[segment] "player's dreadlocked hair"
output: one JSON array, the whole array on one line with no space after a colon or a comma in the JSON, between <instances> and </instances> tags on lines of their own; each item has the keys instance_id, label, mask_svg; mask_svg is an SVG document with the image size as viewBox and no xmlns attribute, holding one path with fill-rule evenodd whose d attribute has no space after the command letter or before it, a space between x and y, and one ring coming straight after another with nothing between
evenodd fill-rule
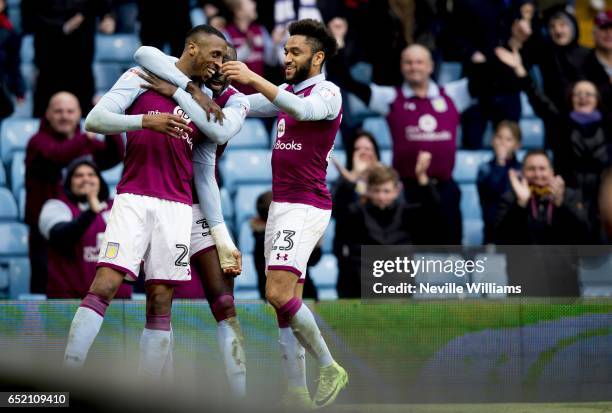
<instances>
[{"instance_id":1,"label":"player's dreadlocked hair","mask_svg":"<svg viewBox=\"0 0 612 413\"><path fill-rule=\"evenodd\" d=\"M334 56L337 52L337 44L335 38L322 22L311 19L303 19L290 24L288 30L290 35L302 35L306 37L311 45L313 52L323 51L325 55L324 61Z\"/></svg>"},{"instance_id":2,"label":"player's dreadlocked hair","mask_svg":"<svg viewBox=\"0 0 612 413\"><path fill-rule=\"evenodd\" d=\"M187 33L185 38L187 43L192 40L197 36L202 35L214 35L219 37L224 40L226 40L223 34L218 30L212 26L203 24L204 25L198 25L194 27Z\"/></svg>"}]
</instances>

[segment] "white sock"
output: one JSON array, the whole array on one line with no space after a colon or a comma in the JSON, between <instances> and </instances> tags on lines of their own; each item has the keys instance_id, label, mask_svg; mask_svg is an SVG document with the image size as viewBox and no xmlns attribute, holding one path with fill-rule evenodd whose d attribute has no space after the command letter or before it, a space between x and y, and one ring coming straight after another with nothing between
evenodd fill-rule
<instances>
[{"instance_id":1,"label":"white sock","mask_svg":"<svg viewBox=\"0 0 612 413\"><path fill-rule=\"evenodd\" d=\"M296 314L291 318L290 323L291 328L294 334L300 343L318 360L320 367L326 367L332 364L334 361L315 321L314 317L308 307L303 302Z\"/></svg>"},{"instance_id":2,"label":"white sock","mask_svg":"<svg viewBox=\"0 0 612 413\"><path fill-rule=\"evenodd\" d=\"M217 333L218 343L222 356L231 390L234 396L241 398L246 396L246 358L243 343L243 338L239 323L236 317L231 317L221 321L217 325Z\"/></svg>"},{"instance_id":3,"label":"white sock","mask_svg":"<svg viewBox=\"0 0 612 413\"><path fill-rule=\"evenodd\" d=\"M159 330L155 330L144 328L140 343L140 354L138 371L140 375L153 378L157 378L161 377L162 370L166 361L171 345L171 331Z\"/></svg>"},{"instance_id":4,"label":"white sock","mask_svg":"<svg viewBox=\"0 0 612 413\"><path fill-rule=\"evenodd\" d=\"M81 368L85 361L89 350L93 342L99 331L103 321L103 317L89 308L85 307L79 307L76 312L71 325L68 337L64 358L64 366L71 368Z\"/></svg>"},{"instance_id":5,"label":"white sock","mask_svg":"<svg viewBox=\"0 0 612 413\"><path fill-rule=\"evenodd\" d=\"M170 347L164 364L162 370L162 376L169 382L174 382L174 373L173 350L173 343L174 345L173 332L172 328L171 326L170 335Z\"/></svg>"},{"instance_id":6,"label":"white sock","mask_svg":"<svg viewBox=\"0 0 612 413\"><path fill-rule=\"evenodd\" d=\"M305 348L299 343L290 327L279 328L279 341L282 357L282 362L287 379L289 387L307 387L306 379L305 356Z\"/></svg>"}]
</instances>

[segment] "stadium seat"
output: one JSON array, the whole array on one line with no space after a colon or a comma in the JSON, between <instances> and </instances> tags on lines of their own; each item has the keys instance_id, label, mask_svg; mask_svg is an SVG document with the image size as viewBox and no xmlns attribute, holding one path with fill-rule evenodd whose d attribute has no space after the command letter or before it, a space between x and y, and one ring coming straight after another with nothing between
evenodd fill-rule
<instances>
[{"instance_id":1,"label":"stadium seat","mask_svg":"<svg viewBox=\"0 0 612 413\"><path fill-rule=\"evenodd\" d=\"M355 95L351 93L346 93L342 95L346 101L345 106L350 114L350 118L355 122L374 116L378 116L378 114L369 109L367 105L360 99Z\"/></svg>"},{"instance_id":2,"label":"stadium seat","mask_svg":"<svg viewBox=\"0 0 612 413\"><path fill-rule=\"evenodd\" d=\"M37 132L41 120L32 118L8 118L2 122L2 125L0 129L0 150L2 162L8 164L14 151L24 151L30 138Z\"/></svg>"},{"instance_id":3,"label":"stadium seat","mask_svg":"<svg viewBox=\"0 0 612 413\"><path fill-rule=\"evenodd\" d=\"M230 195L226 188L220 188L220 195L222 211L223 216L225 220L229 221L233 220L234 216L234 208L232 200Z\"/></svg>"},{"instance_id":4,"label":"stadium seat","mask_svg":"<svg viewBox=\"0 0 612 413\"><path fill-rule=\"evenodd\" d=\"M366 118L363 124L363 129L368 131L374 135L378 144L380 149L392 149L392 140L391 133L386 120L382 117L379 116L375 117Z\"/></svg>"},{"instance_id":5,"label":"stadium seat","mask_svg":"<svg viewBox=\"0 0 612 413\"><path fill-rule=\"evenodd\" d=\"M26 89L32 90L35 84L38 72L36 66L32 63L28 63L22 62L20 66L21 73L26 85Z\"/></svg>"},{"instance_id":6,"label":"stadium seat","mask_svg":"<svg viewBox=\"0 0 612 413\"><path fill-rule=\"evenodd\" d=\"M232 193L238 184L266 184L271 185L272 180L271 161L271 154L269 150L247 150L243 149L239 150L228 151L221 159L220 166L220 171L223 177L224 186Z\"/></svg>"},{"instance_id":7,"label":"stadium seat","mask_svg":"<svg viewBox=\"0 0 612 413\"><path fill-rule=\"evenodd\" d=\"M12 222L14 223L0 223L0 256L23 256L27 255L28 249L28 228L25 224Z\"/></svg>"},{"instance_id":8,"label":"stadium seat","mask_svg":"<svg viewBox=\"0 0 612 413\"><path fill-rule=\"evenodd\" d=\"M540 149L544 147L544 126L542 120L538 118L532 118L530 119L521 119L519 123L520 128L522 133L522 141L521 146L526 149Z\"/></svg>"},{"instance_id":9,"label":"stadium seat","mask_svg":"<svg viewBox=\"0 0 612 413\"><path fill-rule=\"evenodd\" d=\"M578 267L579 279L583 296L595 296L595 294L603 294L602 289L607 288L612 288L612 255L600 256L584 257L580 259L580 262Z\"/></svg>"},{"instance_id":10,"label":"stadium seat","mask_svg":"<svg viewBox=\"0 0 612 413\"><path fill-rule=\"evenodd\" d=\"M25 187L23 187L19 189L17 200L19 212L19 220L24 222L25 218L25 208L26 192Z\"/></svg>"},{"instance_id":11,"label":"stadium seat","mask_svg":"<svg viewBox=\"0 0 612 413\"><path fill-rule=\"evenodd\" d=\"M260 299L258 288L257 273L255 267L253 256L252 254L243 254L243 270L240 276L236 277L235 280L234 296L238 299Z\"/></svg>"},{"instance_id":12,"label":"stadium seat","mask_svg":"<svg viewBox=\"0 0 612 413\"><path fill-rule=\"evenodd\" d=\"M269 149L268 133L263 122L259 119L255 118L248 118L239 133L232 137L228 145L228 150L253 148L258 149Z\"/></svg>"},{"instance_id":13,"label":"stadium seat","mask_svg":"<svg viewBox=\"0 0 612 413\"><path fill-rule=\"evenodd\" d=\"M106 170L101 173L104 179L108 185L114 185L118 184L121 178L123 170L123 163L121 163L110 169Z\"/></svg>"},{"instance_id":14,"label":"stadium seat","mask_svg":"<svg viewBox=\"0 0 612 413\"><path fill-rule=\"evenodd\" d=\"M31 275L29 258L22 257L24 258L12 258L8 260L9 272L9 290L8 299L17 299L20 295L29 293L30 289L30 279Z\"/></svg>"},{"instance_id":15,"label":"stadium seat","mask_svg":"<svg viewBox=\"0 0 612 413\"><path fill-rule=\"evenodd\" d=\"M381 155L381 159L380 159L382 163L388 166L392 166L393 156L392 150L388 149L386 149L380 151Z\"/></svg>"},{"instance_id":16,"label":"stadium seat","mask_svg":"<svg viewBox=\"0 0 612 413\"><path fill-rule=\"evenodd\" d=\"M372 72L373 68L371 63L361 61L355 63L350 69L351 76L357 81L369 85L371 82Z\"/></svg>"},{"instance_id":17,"label":"stadium seat","mask_svg":"<svg viewBox=\"0 0 612 413\"><path fill-rule=\"evenodd\" d=\"M323 254L331 254L333 251L333 243L335 236L335 219L332 218L329 223L327 227L323 236L323 240L321 246Z\"/></svg>"},{"instance_id":18,"label":"stadium seat","mask_svg":"<svg viewBox=\"0 0 612 413\"><path fill-rule=\"evenodd\" d=\"M437 84L444 85L450 82L457 80L461 78L462 71L462 67L461 63L455 62L441 62L440 67Z\"/></svg>"},{"instance_id":19,"label":"stadium seat","mask_svg":"<svg viewBox=\"0 0 612 413\"><path fill-rule=\"evenodd\" d=\"M136 35L128 34L119 34L109 35L97 34L95 40L95 56L94 61L99 62L124 62L131 65L135 65L133 58L134 53L140 45L140 41Z\"/></svg>"},{"instance_id":20,"label":"stadium seat","mask_svg":"<svg viewBox=\"0 0 612 413\"><path fill-rule=\"evenodd\" d=\"M482 245L483 241L483 232L484 224L482 219L474 218L470 218L462 220L463 230L463 235L462 244L464 245L471 246Z\"/></svg>"},{"instance_id":21,"label":"stadium seat","mask_svg":"<svg viewBox=\"0 0 612 413\"><path fill-rule=\"evenodd\" d=\"M332 183L338 180L340 173L331 158L328 163L327 172L327 182ZM346 154L344 150L333 149L332 156L341 166L346 166Z\"/></svg>"},{"instance_id":22,"label":"stadium seat","mask_svg":"<svg viewBox=\"0 0 612 413\"><path fill-rule=\"evenodd\" d=\"M18 208L15 199L10 191L6 188L0 186L0 221L16 221L18 218Z\"/></svg>"},{"instance_id":23,"label":"stadium seat","mask_svg":"<svg viewBox=\"0 0 612 413\"><path fill-rule=\"evenodd\" d=\"M309 269L309 274L318 290L319 299L324 300L330 300L338 298L336 290L336 286L338 278L338 269L337 260L335 256L331 254L324 254L319 262L314 266Z\"/></svg>"},{"instance_id":24,"label":"stadium seat","mask_svg":"<svg viewBox=\"0 0 612 413\"><path fill-rule=\"evenodd\" d=\"M7 186L7 181L6 172L3 164L0 161L0 186Z\"/></svg>"},{"instance_id":25,"label":"stadium seat","mask_svg":"<svg viewBox=\"0 0 612 413\"><path fill-rule=\"evenodd\" d=\"M528 98L526 93L522 92L520 93L521 107L521 117L524 118L532 118L536 116L532 106L531 105Z\"/></svg>"},{"instance_id":26,"label":"stadium seat","mask_svg":"<svg viewBox=\"0 0 612 413\"><path fill-rule=\"evenodd\" d=\"M25 184L25 152L21 151L14 153L12 157L11 164L11 187L13 195L16 199L18 197L19 191Z\"/></svg>"},{"instance_id":27,"label":"stadium seat","mask_svg":"<svg viewBox=\"0 0 612 413\"><path fill-rule=\"evenodd\" d=\"M32 90L26 90L23 103L14 107L14 112L9 118L17 119L18 118L23 119L30 118L32 114L33 106L33 94Z\"/></svg>"},{"instance_id":28,"label":"stadium seat","mask_svg":"<svg viewBox=\"0 0 612 413\"><path fill-rule=\"evenodd\" d=\"M479 196L476 184L472 183L473 184L460 184L461 197L460 206L462 217L463 220L470 219L482 219L481 207L480 205Z\"/></svg>"},{"instance_id":29,"label":"stadium seat","mask_svg":"<svg viewBox=\"0 0 612 413\"><path fill-rule=\"evenodd\" d=\"M240 228L243 221L255 215L256 213L256 201L258 196L264 192L271 190L271 184L263 185L240 185L237 189L234 201L236 228Z\"/></svg>"},{"instance_id":30,"label":"stadium seat","mask_svg":"<svg viewBox=\"0 0 612 413\"><path fill-rule=\"evenodd\" d=\"M475 151L471 150L458 150L456 154L454 170L453 171L453 177L457 183L472 183L476 182L477 175L479 166L483 163L490 160L493 155L492 150L479 150Z\"/></svg>"},{"instance_id":31,"label":"stadium seat","mask_svg":"<svg viewBox=\"0 0 612 413\"><path fill-rule=\"evenodd\" d=\"M35 52L34 47L34 36L30 34L31 35L24 35L21 41L20 57L22 63L33 63L34 59Z\"/></svg>"},{"instance_id":32,"label":"stadium seat","mask_svg":"<svg viewBox=\"0 0 612 413\"><path fill-rule=\"evenodd\" d=\"M101 63L96 61L93 65L93 70L96 90L109 90L115 83L125 70L124 71L124 66L118 63L108 62Z\"/></svg>"},{"instance_id":33,"label":"stadium seat","mask_svg":"<svg viewBox=\"0 0 612 413\"><path fill-rule=\"evenodd\" d=\"M243 254L254 254L255 242L252 229L249 221L245 219L242 223L239 228L238 243L238 247Z\"/></svg>"}]
</instances>

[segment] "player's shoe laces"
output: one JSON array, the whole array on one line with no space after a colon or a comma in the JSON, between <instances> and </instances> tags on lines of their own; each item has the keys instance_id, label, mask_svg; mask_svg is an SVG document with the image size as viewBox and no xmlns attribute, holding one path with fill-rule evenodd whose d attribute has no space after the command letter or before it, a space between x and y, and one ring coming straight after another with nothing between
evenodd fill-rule
<instances>
[{"instance_id":1,"label":"player's shoe laces","mask_svg":"<svg viewBox=\"0 0 612 413\"><path fill-rule=\"evenodd\" d=\"M305 387L289 387L284 395L281 400L281 405L287 408L296 408L299 410L312 410L313 406L308 389Z\"/></svg>"},{"instance_id":2,"label":"player's shoe laces","mask_svg":"<svg viewBox=\"0 0 612 413\"><path fill-rule=\"evenodd\" d=\"M333 361L333 365L328 366L320 369L320 373L318 381L318 388L313 403L314 408L321 408L334 402L338 394L348 383L348 375L344 369L337 363Z\"/></svg>"}]
</instances>

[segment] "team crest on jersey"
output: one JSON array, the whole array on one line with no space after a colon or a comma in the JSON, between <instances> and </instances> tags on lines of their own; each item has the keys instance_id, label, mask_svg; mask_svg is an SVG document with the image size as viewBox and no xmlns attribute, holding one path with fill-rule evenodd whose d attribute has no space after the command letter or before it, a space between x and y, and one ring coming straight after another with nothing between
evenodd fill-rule
<instances>
[{"instance_id":1,"label":"team crest on jersey","mask_svg":"<svg viewBox=\"0 0 612 413\"><path fill-rule=\"evenodd\" d=\"M416 107L415 103L411 102L406 102L404 105L404 110L413 111L417 108Z\"/></svg>"},{"instance_id":2,"label":"team crest on jersey","mask_svg":"<svg viewBox=\"0 0 612 413\"><path fill-rule=\"evenodd\" d=\"M189 122L190 121L190 117L188 115L181 107L177 105L174 109L173 112L174 115L177 115L181 117Z\"/></svg>"},{"instance_id":3,"label":"team crest on jersey","mask_svg":"<svg viewBox=\"0 0 612 413\"><path fill-rule=\"evenodd\" d=\"M105 254L104 257L109 259L113 259L117 257L120 245L119 243L109 242L108 241L106 248Z\"/></svg>"},{"instance_id":4,"label":"team crest on jersey","mask_svg":"<svg viewBox=\"0 0 612 413\"><path fill-rule=\"evenodd\" d=\"M429 114L425 114L419 118L418 125L421 130L425 132L431 132L435 131L438 125L436 120L433 116Z\"/></svg>"},{"instance_id":5,"label":"team crest on jersey","mask_svg":"<svg viewBox=\"0 0 612 413\"><path fill-rule=\"evenodd\" d=\"M435 111L439 113L447 112L448 108L446 101L443 97L439 97L432 100L432 106Z\"/></svg>"},{"instance_id":6,"label":"team crest on jersey","mask_svg":"<svg viewBox=\"0 0 612 413\"><path fill-rule=\"evenodd\" d=\"M286 127L285 123L285 119L281 119L278 124L277 129L277 137L280 138L283 136L284 136Z\"/></svg>"}]
</instances>

